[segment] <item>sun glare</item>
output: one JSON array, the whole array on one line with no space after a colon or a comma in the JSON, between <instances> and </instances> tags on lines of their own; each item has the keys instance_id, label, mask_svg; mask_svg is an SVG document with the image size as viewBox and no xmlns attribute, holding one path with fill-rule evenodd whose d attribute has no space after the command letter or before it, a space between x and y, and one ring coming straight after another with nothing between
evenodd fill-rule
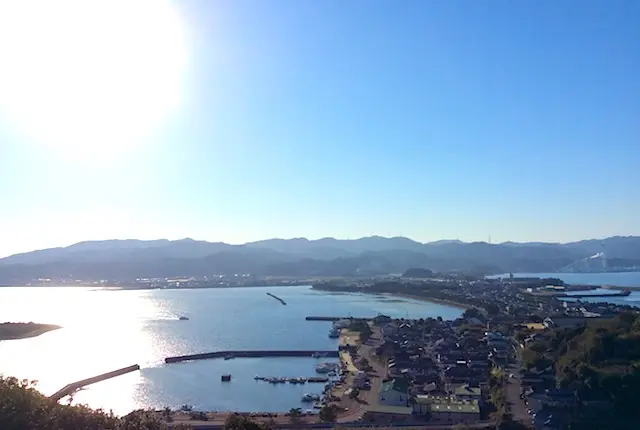
<instances>
[{"instance_id":1,"label":"sun glare","mask_svg":"<svg viewBox=\"0 0 640 430\"><path fill-rule=\"evenodd\" d=\"M24 0L0 1L0 115L4 115L29 142L35 142L61 157L88 156L98 158L116 156L135 148L147 140L179 102L186 57L184 30L179 16L170 0Z\"/></svg>"}]
</instances>

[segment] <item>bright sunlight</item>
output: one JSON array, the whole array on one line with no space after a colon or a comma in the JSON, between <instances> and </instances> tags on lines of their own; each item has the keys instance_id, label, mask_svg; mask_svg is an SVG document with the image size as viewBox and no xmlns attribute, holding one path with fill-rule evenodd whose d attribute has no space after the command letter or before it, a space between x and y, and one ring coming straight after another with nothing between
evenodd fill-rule
<instances>
[{"instance_id":1,"label":"bright sunlight","mask_svg":"<svg viewBox=\"0 0 640 430\"><path fill-rule=\"evenodd\" d=\"M8 1L0 0L0 111L26 140L59 157L103 160L121 155L135 149L147 141L167 116L180 103L181 87L186 59L184 31L179 15L169 0L105 0L97 1L75 0L24 0Z\"/></svg>"}]
</instances>

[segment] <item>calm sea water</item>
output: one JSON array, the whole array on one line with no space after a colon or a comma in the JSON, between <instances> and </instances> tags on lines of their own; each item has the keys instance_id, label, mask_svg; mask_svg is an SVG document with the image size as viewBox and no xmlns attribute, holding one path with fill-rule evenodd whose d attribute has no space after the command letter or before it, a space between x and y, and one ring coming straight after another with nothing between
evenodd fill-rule
<instances>
[{"instance_id":1,"label":"calm sea water","mask_svg":"<svg viewBox=\"0 0 640 430\"><path fill-rule=\"evenodd\" d=\"M640 272L623 272L619 273L518 273L513 275L516 277L529 277L552 278L558 278L569 284L601 286L606 285L610 286L633 287L640 288ZM604 298L582 298L581 301L588 302L603 302L640 307L640 291L633 291L628 297ZM612 290L603 290L599 289L594 292L612 292ZM508 277L510 274L504 274L491 277Z\"/></svg>"},{"instance_id":2,"label":"calm sea water","mask_svg":"<svg viewBox=\"0 0 640 430\"><path fill-rule=\"evenodd\" d=\"M254 376L314 376L316 359L294 358L211 360L165 365L163 359L169 356L220 350L263 349L335 349L338 341L328 338L330 323L304 321L307 315L348 316L374 316L380 312L395 317L442 317L449 320L461 316L461 309L439 304L391 297L344 293L336 294L314 291L309 287L269 287L223 289L127 291L48 287L15 288L0 288L0 320L5 321L30 321L62 325L62 329L34 338L0 342L0 371L5 375L39 380L38 388L46 394L51 394L71 382L136 363L141 365L142 370L93 385L77 394L74 401L123 414L137 408L178 408L184 404L194 405L197 410L285 411L293 407L305 407L299 400L304 393L321 393L323 384L277 385L254 381ZM289 305L284 306L267 296L266 291L282 297ZM220 375L232 373L232 383L221 383ZM189 321L178 321L180 315L189 316Z\"/></svg>"}]
</instances>

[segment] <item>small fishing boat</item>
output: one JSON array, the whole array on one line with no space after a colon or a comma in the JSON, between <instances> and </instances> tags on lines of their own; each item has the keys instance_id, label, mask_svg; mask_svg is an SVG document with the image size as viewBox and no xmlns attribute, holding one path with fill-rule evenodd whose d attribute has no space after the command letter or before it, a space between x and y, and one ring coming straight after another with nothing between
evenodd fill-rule
<instances>
[{"instance_id":1,"label":"small fishing boat","mask_svg":"<svg viewBox=\"0 0 640 430\"><path fill-rule=\"evenodd\" d=\"M306 394L302 397L302 401L305 402L316 402L320 400L320 396L315 394Z\"/></svg>"},{"instance_id":2,"label":"small fishing boat","mask_svg":"<svg viewBox=\"0 0 640 430\"><path fill-rule=\"evenodd\" d=\"M221 381L224 382L230 382L231 380L231 375L229 374L225 374L227 375L222 375L221 377Z\"/></svg>"}]
</instances>

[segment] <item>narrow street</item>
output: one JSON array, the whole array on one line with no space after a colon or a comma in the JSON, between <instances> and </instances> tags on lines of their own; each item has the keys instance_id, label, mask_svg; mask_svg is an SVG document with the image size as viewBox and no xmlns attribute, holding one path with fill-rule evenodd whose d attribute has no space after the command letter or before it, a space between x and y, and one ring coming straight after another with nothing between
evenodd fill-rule
<instances>
[{"instance_id":1,"label":"narrow street","mask_svg":"<svg viewBox=\"0 0 640 430\"><path fill-rule=\"evenodd\" d=\"M506 396L509 409L514 421L525 423L531 423L531 417L527 411L527 407L524 401L520 396L522 388L522 383L519 372L521 364L518 360L515 364L511 364L506 368L507 376L513 374L515 378L508 378L506 389Z\"/></svg>"},{"instance_id":2,"label":"narrow street","mask_svg":"<svg viewBox=\"0 0 640 430\"><path fill-rule=\"evenodd\" d=\"M370 390L360 390L359 399L349 402L349 411L340 415L337 421L343 423L357 420L362 417L368 408L378 405L380 391L383 380L386 376L387 369L385 364L379 361L379 359L375 354L376 349L382 342L382 335L379 327L373 327L373 333L368 342L360 346L358 351L358 355L367 359L373 370L369 372L370 376L371 386Z\"/></svg>"}]
</instances>

